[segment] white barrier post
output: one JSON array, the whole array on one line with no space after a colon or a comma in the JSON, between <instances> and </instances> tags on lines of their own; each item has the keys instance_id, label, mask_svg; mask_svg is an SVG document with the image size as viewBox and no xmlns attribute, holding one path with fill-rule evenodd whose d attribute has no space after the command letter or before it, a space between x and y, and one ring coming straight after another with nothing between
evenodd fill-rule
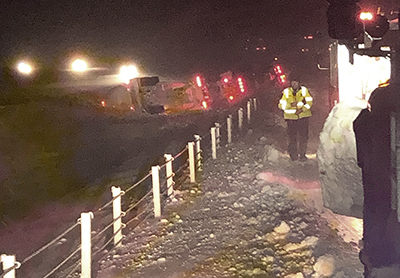
<instances>
[{"instance_id":1,"label":"white barrier post","mask_svg":"<svg viewBox=\"0 0 400 278\"><path fill-rule=\"evenodd\" d=\"M238 127L241 132L243 125L243 108L239 108L238 113Z\"/></svg>"},{"instance_id":2,"label":"white barrier post","mask_svg":"<svg viewBox=\"0 0 400 278\"><path fill-rule=\"evenodd\" d=\"M254 111L257 111L257 99L255 98L253 98L253 103Z\"/></svg>"},{"instance_id":3,"label":"white barrier post","mask_svg":"<svg viewBox=\"0 0 400 278\"><path fill-rule=\"evenodd\" d=\"M154 216L157 218L161 216L161 204L160 191L159 172L159 166L152 166L152 174L153 194L154 212Z\"/></svg>"},{"instance_id":4,"label":"white barrier post","mask_svg":"<svg viewBox=\"0 0 400 278\"><path fill-rule=\"evenodd\" d=\"M196 167L197 171L202 171L202 155L201 146L201 142L200 142L202 138L198 135L194 135L195 140L196 144Z\"/></svg>"},{"instance_id":5,"label":"white barrier post","mask_svg":"<svg viewBox=\"0 0 400 278\"><path fill-rule=\"evenodd\" d=\"M251 121L251 103L249 99L247 102L247 119L249 125Z\"/></svg>"},{"instance_id":6,"label":"white barrier post","mask_svg":"<svg viewBox=\"0 0 400 278\"><path fill-rule=\"evenodd\" d=\"M217 128L213 127L211 129L211 135L212 151L212 158L215 159L217 158L216 137L216 129Z\"/></svg>"},{"instance_id":7,"label":"white barrier post","mask_svg":"<svg viewBox=\"0 0 400 278\"><path fill-rule=\"evenodd\" d=\"M16 260L15 255L10 255L2 254L1 257L1 262L3 267L3 271L6 271L14 267L15 266ZM15 278L15 269L14 269L12 270L10 270L6 275L5 273L4 278Z\"/></svg>"},{"instance_id":8,"label":"white barrier post","mask_svg":"<svg viewBox=\"0 0 400 278\"><path fill-rule=\"evenodd\" d=\"M122 245L121 238L122 240L122 226L121 211L122 213L121 206L121 191L120 187L111 186L113 200L115 198L113 202L113 219L114 221L113 226L114 242L114 246L118 246L118 247Z\"/></svg>"},{"instance_id":9,"label":"white barrier post","mask_svg":"<svg viewBox=\"0 0 400 278\"><path fill-rule=\"evenodd\" d=\"M91 278L91 220L93 217L93 213L91 212L87 212L85 213L81 213L81 278Z\"/></svg>"},{"instance_id":10,"label":"white barrier post","mask_svg":"<svg viewBox=\"0 0 400 278\"><path fill-rule=\"evenodd\" d=\"M232 115L229 115L227 119L227 130L228 144L232 143Z\"/></svg>"},{"instance_id":11,"label":"white barrier post","mask_svg":"<svg viewBox=\"0 0 400 278\"><path fill-rule=\"evenodd\" d=\"M174 175L173 170L173 166L172 164L173 160L173 156L170 154L165 154L164 157L165 157L166 165L167 186L167 193L168 197L173 195L174 190L173 188L174 182L173 177Z\"/></svg>"},{"instance_id":12,"label":"white barrier post","mask_svg":"<svg viewBox=\"0 0 400 278\"><path fill-rule=\"evenodd\" d=\"M220 140L221 142L220 129L221 125L219 123L215 123L216 131L216 147L219 148L220 148Z\"/></svg>"},{"instance_id":13,"label":"white barrier post","mask_svg":"<svg viewBox=\"0 0 400 278\"><path fill-rule=\"evenodd\" d=\"M189 162L190 177L190 181L191 183L195 183L196 182L196 178L195 161L194 146L194 142L189 142L188 144Z\"/></svg>"}]
</instances>

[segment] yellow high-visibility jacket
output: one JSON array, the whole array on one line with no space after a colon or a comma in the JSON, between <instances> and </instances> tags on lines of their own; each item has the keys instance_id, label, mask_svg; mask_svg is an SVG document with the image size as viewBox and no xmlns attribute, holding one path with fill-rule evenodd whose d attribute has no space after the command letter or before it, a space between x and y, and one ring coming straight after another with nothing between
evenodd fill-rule
<instances>
[{"instance_id":1,"label":"yellow high-visibility jacket","mask_svg":"<svg viewBox=\"0 0 400 278\"><path fill-rule=\"evenodd\" d=\"M295 120L311 116L312 114L310 109L313 104L313 99L309 92L307 88L302 85L297 92L293 92L293 88L289 87L283 90L281 98L278 105L279 109L284 110L284 119L290 119Z\"/></svg>"}]
</instances>

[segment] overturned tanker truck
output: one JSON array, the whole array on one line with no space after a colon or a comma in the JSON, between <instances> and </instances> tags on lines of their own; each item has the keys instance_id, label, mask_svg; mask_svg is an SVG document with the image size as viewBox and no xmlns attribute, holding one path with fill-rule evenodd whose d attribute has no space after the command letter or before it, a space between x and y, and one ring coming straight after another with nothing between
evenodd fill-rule
<instances>
[{"instance_id":1,"label":"overturned tanker truck","mask_svg":"<svg viewBox=\"0 0 400 278\"><path fill-rule=\"evenodd\" d=\"M141 113L155 114L164 113L170 113L188 110L205 110L210 108L212 101L208 89L202 76L198 75L188 82L174 81L161 81L158 76L132 78L128 84L121 84L111 89L104 99L101 100L101 106L106 109L119 110L129 110Z\"/></svg>"}]
</instances>

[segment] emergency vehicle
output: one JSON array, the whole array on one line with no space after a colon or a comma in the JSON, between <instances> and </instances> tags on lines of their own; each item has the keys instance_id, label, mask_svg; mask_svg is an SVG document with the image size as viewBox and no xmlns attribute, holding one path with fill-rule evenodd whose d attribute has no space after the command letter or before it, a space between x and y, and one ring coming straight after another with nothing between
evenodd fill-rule
<instances>
[{"instance_id":1,"label":"emergency vehicle","mask_svg":"<svg viewBox=\"0 0 400 278\"><path fill-rule=\"evenodd\" d=\"M235 104L241 101L248 93L248 88L245 79L241 76L234 76L232 72L228 71L220 75L221 79L218 83L220 89L220 93L225 100L230 104Z\"/></svg>"}]
</instances>

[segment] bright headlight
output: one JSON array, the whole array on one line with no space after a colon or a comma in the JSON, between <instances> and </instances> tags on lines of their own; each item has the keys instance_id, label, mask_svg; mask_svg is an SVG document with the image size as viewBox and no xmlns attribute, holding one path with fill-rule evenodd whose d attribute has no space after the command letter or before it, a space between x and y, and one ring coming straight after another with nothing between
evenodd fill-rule
<instances>
[{"instance_id":1,"label":"bright headlight","mask_svg":"<svg viewBox=\"0 0 400 278\"><path fill-rule=\"evenodd\" d=\"M27 75L31 74L33 70L32 66L24 62L20 62L17 67L18 72L22 74Z\"/></svg>"},{"instance_id":2,"label":"bright headlight","mask_svg":"<svg viewBox=\"0 0 400 278\"><path fill-rule=\"evenodd\" d=\"M71 65L73 71L79 72L83 72L87 70L88 66L87 67L87 62L81 59L76 59Z\"/></svg>"},{"instance_id":3,"label":"bright headlight","mask_svg":"<svg viewBox=\"0 0 400 278\"><path fill-rule=\"evenodd\" d=\"M128 84L131 79L138 77L138 71L136 67L132 65L128 66L122 66L120 69L119 76L120 80L127 84Z\"/></svg>"}]
</instances>

